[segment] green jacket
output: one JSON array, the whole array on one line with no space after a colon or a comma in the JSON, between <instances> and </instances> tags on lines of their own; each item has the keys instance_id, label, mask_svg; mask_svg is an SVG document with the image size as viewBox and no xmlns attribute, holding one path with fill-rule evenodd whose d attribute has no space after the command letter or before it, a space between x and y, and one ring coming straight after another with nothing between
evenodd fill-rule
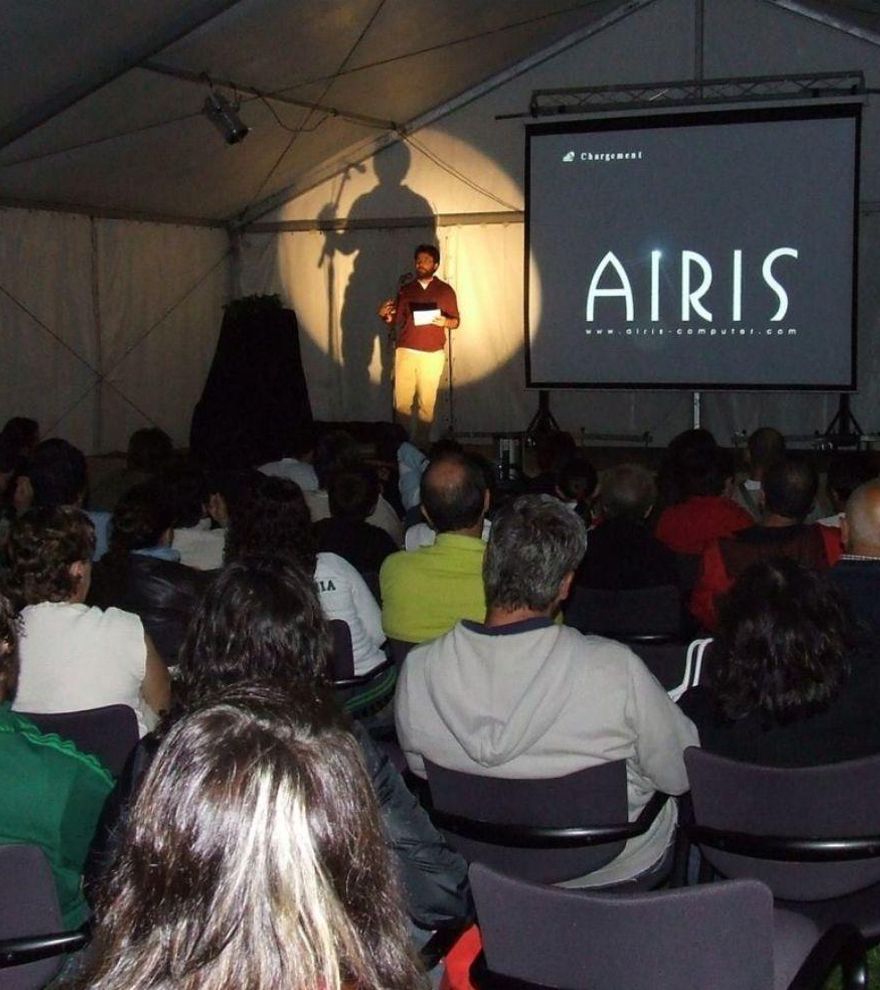
<instances>
[{"instance_id":1,"label":"green jacket","mask_svg":"<svg viewBox=\"0 0 880 990\"><path fill-rule=\"evenodd\" d=\"M114 783L113 777L95 757L80 752L74 744L53 734L45 735L28 719L11 711L7 702L0 707L0 844L26 843L40 846L49 861L57 887L60 907L65 928L74 929L86 920L89 910L81 890L82 869L104 802Z\"/></svg>"}]
</instances>

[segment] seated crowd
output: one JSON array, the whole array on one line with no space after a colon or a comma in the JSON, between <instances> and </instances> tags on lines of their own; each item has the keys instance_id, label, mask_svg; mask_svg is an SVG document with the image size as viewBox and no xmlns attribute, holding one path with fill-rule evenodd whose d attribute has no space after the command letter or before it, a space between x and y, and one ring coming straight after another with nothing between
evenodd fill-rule
<instances>
[{"instance_id":1,"label":"seated crowd","mask_svg":"<svg viewBox=\"0 0 880 990\"><path fill-rule=\"evenodd\" d=\"M818 765L880 754L874 650L880 625L880 484L866 454L839 456L828 465L828 506L818 505L819 479L810 461L786 451L782 434L763 426L750 436L743 474L707 430L688 430L669 445L658 474L633 461L598 472L569 436L556 435L541 444L537 478L499 481L490 463L446 441L424 456L396 427L387 427L371 458L343 431L297 437L279 461L214 475L176 456L166 435L152 428L133 435L125 468L104 477L99 498L90 502L86 459L64 439L40 439L37 423L16 419L0 435L0 756L7 784L0 792L0 842L37 844L52 868L65 927L93 923L91 946L66 966L69 985L81 987L416 987L424 978L420 956L436 929L461 930L474 919L466 863L432 824L424 802L426 763L490 778L557 779L612 761L625 761L628 820L634 821L657 792L670 796L648 828L598 871L564 878L565 886L590 887L639 881L672 856L681 797L689 788L683 752L694 745L746 762L785 767ZM641 657L638 639L626 642L565 621L572 593L637 593L674 587L679 640L709 634L700 682L674 702ZM116 704L133 709L141 739L118 780L92 754L40 728L28 717ZM349 635L353 678L336 688L340 623Z\"/></svg>"}]
</instances>

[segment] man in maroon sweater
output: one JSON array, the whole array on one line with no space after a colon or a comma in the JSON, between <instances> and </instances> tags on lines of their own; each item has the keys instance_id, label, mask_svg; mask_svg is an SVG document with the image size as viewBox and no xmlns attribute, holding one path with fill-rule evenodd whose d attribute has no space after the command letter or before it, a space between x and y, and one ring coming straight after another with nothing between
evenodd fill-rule
<instances>
[{"instance_id":1,"label":"man in maroon sweater","mask_svg":"<svg viewBox=\"0 0 880 990\"><path fill-rule=\"evenodd\" d=\"M397 421L409 428L414 406L417 420L414 436L416 442L425 445L429 442L437 392L444 365L446 330L456 329L460 322L456 295L451 286L435 276L440 260L439 248L431 244L422 244L416 248L414 256L415 277L401 285L396 298L387 300L379 306L378 315L386 324L397 327L394 382L394 408Z\"/></svg>"}]
</instances>

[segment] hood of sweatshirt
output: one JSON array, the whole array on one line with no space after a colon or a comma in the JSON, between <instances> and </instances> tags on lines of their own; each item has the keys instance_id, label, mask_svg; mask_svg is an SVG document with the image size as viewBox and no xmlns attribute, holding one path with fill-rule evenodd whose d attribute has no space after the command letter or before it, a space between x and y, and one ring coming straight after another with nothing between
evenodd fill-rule
<instances>
[{"instance_id":1,"label":"hood of sweatshirt","mask_svg":"<svg viewBox=\"0 0 880 990\"><path fill-rule=\"evenodd\" d=\"M579 634L542 618L490 630L475 623L461 622L444 639L444 648L432 656L426 670L427 690L439 716L472 760L486 767L502 766L524 752L535 748L535 744L550 731L568 700L571 671L577 652L560 646L560 638Z\"/></svg>"}]
</instances>

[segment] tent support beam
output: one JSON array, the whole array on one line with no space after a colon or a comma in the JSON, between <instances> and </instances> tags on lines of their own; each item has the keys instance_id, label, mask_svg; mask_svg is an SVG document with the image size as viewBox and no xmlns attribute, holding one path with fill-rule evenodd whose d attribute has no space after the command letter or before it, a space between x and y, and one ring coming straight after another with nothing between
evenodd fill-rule
<instances>
[{"instance_id":1,"label":"tent support beam","mask_svg":"<svg viewBox=\"0 0 880 990\"><path fill-rule=\"evenodd\" d=\"M572 33L542 50L521 60L455 97L417 117L367 141L345 149L325 165L309 171L296 182L283 188L249 207L238 217L230 218L230 223L239 228L248 228L252 223L288 201L335 177L353 164L366 160L387 146L401 140L406 135L427 127L557 56L608 29L634 14L654 4L659 0L626 0L619 7L588 26Z\"/></svg>"},{"instance_id":2,"label":"tent support beam","mask_svg":"<svg viewBox=\"0 0 880 990\"><path fill-rule=\"evenodd\" d=\"M478 213L456 213L422 216L357 219L336 218L331 220L296 220L273 222L255 222L247 228L247 233L275 233L320 231L383 230L428 227L463 226L505 224L522 224L524 220L524 213L519 211L495 211Z\"/></svg>"},{"instance_id":3,"label":"tent support beam","mask_svg":"<svg viewBox=\"0 0 880 990\"><path fill-rule=\"evenodd\" d=\"M356 123L383 130L397 130L397 124L393 121L347 111L306 100L302 100L268 92L230 80L212 77L206 78L206 73L197 73L169 66L153 61L148 61L138 66L140 69L167 76L194 84L204 88L208 83L241 93L247 94L255 98L320 112Z\"/></svg>"},{"instance_id":4,"label":"tent support beam","mask_svg":"<svg viewBox=\"0 0 880 990\"><path fill-rule=\"evenodd\" d=\"M795 0L765 0L771 5L812 20L866 42L876 45L880 44L880 36L876 33L849 22L843 17L838 17L830 12L821 11L803 4Z\"/></svg>"},{"instance_id":5,"label":"tent support beam","mask_svg":"<svg viewBox=\"0 0 880 990\"><path fill-rule=\"evenodd\" d=\"M79 80L30 109L15 120L0 128L0 149L5 147L41 126L62 112L115 80L140 64L196 30L238 4L242 0L204 0L183 15L155 32L140 39L137 45L129 49L113 60L102 65L92 75Z\"/></svg>"},{"instance_id":6,"label":"tent support beam","mask_svg":"<svg viewBox=\"0 0 880 990\"><path fill-rule=\"evenodd\" d=\"M141 213L136 211L107 209L85 204L75 204L36 200L25 200L0 196L0 208L30 210L86 216L94 219L127 220L138 222L156 223L190 227L203 227L224 230L230 229L227 221L196 217Z\"/></svg>"}]
</instances>

